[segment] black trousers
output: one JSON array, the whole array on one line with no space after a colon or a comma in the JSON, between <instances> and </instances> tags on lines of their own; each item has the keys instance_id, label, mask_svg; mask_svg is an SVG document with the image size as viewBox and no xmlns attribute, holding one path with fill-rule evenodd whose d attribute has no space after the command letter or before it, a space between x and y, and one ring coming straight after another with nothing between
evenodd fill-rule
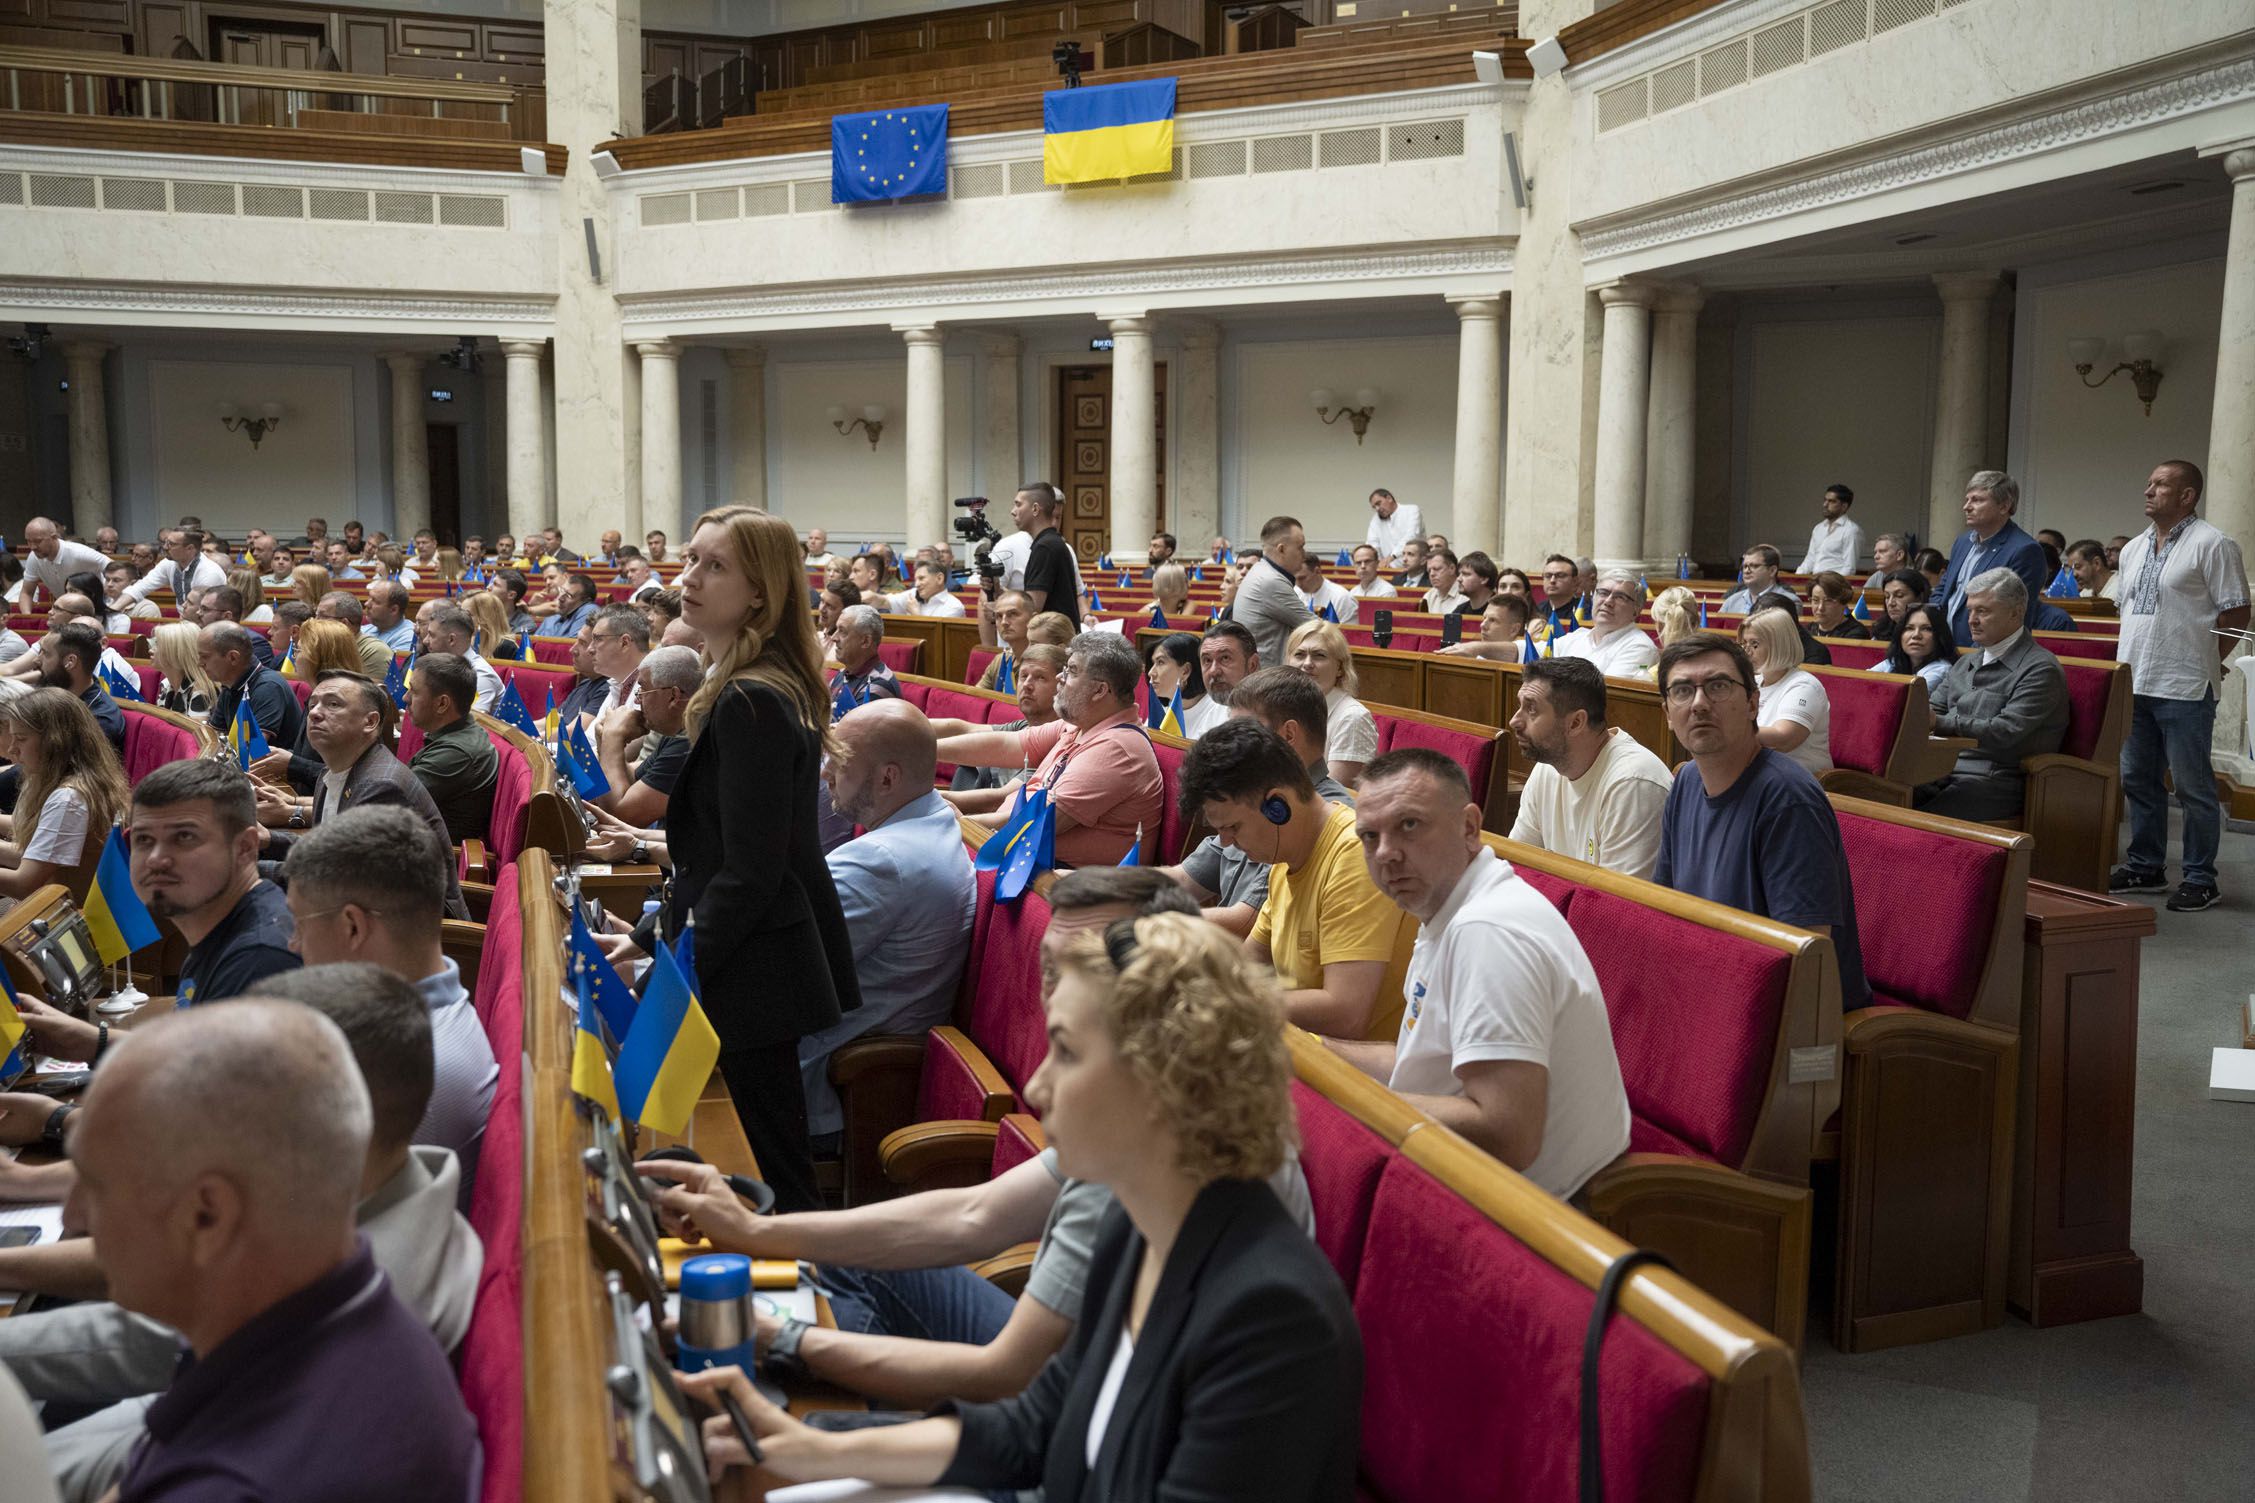
<instances>
[{"instance_id":1,"label":"black trousers","mask_svg":"<svg viewBox=\"0 0 2255 1503\"><path fill-rule=\"evenodd\" d=\"M747 1139L757 1159L761 1178L774 1189L778 1213L818 1210L824 1208L816 1184L795 1040L751 1048L723 1051L718 1063Z\"/></svg>"}]
</instances>

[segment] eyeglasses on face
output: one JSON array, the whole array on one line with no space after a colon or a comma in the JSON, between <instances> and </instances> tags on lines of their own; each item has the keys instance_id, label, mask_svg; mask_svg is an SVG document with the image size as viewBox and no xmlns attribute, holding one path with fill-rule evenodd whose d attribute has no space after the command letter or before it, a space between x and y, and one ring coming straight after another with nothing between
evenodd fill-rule
<instances>
[{"instance_id":1,"label":"eyeglasses on face","mask_svg":"<svg viewBox=\"0 0 2255 1503\"><path fill-rule=\"evenodd\" d=\"M1688 707L1703 693L1710 704L1720 705L1746 692L1746 687L1736 676L1719 675L1698 680L1672 680L1664 692L1665 701L1672 707Z\"/></svg>"}]
</instances>

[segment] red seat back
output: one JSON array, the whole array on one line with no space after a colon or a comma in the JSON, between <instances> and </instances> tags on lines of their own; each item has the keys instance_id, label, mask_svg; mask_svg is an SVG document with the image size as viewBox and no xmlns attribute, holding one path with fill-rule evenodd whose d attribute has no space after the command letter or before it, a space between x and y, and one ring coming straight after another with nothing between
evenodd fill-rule
<instances>
[{"instance_id":1,"label":"red seat back","mask_svg":"<svg viewBox=\"0 0 2255 1503\"><path fill-rule=\"evenodd\" d=\"M484 1245L484 1263L460 1357L460 1379L465 1401L479 1428L485 1455L481 1503L511 1503L521 1495L525 1425L522 1266L522 1228L525 1191L523 1081L523 942L520 911L514 899L518 878L513 862L501 868L496 890L511 899L494 903L481 956L474 1003L501 1069L482 1146L468 1219Z\"/></svg>"},{"instance_id":2,"label":"red seat back","mask_svg":"<svg viewBox=\"0 0 2255 1503\"><path fill-rule=\"evenodd\" d=\"M403 713L398 720L398 734L395 755L403 762L411 760L421 748L425 738L419 726Z\"/></svg>"},{"instance_id":3,"label":"red seat back","mask_svg":"<svg viewBox=\"0 0 2255 1503\"><path fill-rule=\"evenodd\" d=\"M1142 865L1169 865L1182 857L1187 821L1178 806L1182 765L1187 754L1185 750L1153 740L1153 749L1162 781L1160 826L1156 846L1151 845L1152 833L1146 831L1146 853L1156 852L1156 860L1147 854Z\"/></svg>"},{"instance_id":4,"label":"red seat back","mask_svg":"<svg viewBox=\"0 0 2255 1503\"><path fill-rule=\"evenodd\" d=\"M1563 914L1570 914L1570 906L1579 884L1532 867L1515 864L1513 868L1519 877L1544 895Z\"/></svg>"},{"instance_id":5,"label":"red seat back","mask_svg":"<svg viewBox=\"0 0 2255 1503\"><path fill-rule=\"evenodd\" d=\"M1468 1500L1572 1499L1577 1489L1580 1360L1593 1297L1589 1290L1490 1220L1414 1162L1396 1153L1385 1165L1375 1192L1354 1304L1366 1349L1360 1468L1371 1492L1391 1503L1464 1503ZM1632 1320L1615 1318L1607 1329L1600 1372L1601 1435L1609 1498L1668 1503L1693 1496L1708 1412L1708 1381L1700 1368Z\"/></svg>"},{"instance_id":6,"label":"red seat back","mask_svg":"<svg viewBox=\"0 0 2255 1503\"><path fill-rule=\"evenodd\" d=\"M535 636L532 640L532 656L534 663L569 668L572 662L572 647L576 639L572 637L560 637L548 638Z\"/></svg>"},{"instance_id":7,"label":"red seat back","mask_svg":"<svg viewBox=\"0 0 2255 1503\"><path fill-rule=\"evenodd\" d=\"M2064 661L2081 658L2111 661L2118 657L2119 635L2094 635L2077 632L2048 632L2042 635L2040 642ZM2100 618L2104 625L2118 631L2118 623Z\"/></svg>"},{"instance_id":8,"label":"red seat back","mask_svg":"<svg viewBox=\"0 0 2255 1503\"><path fill-rule=\"evenodd\" d=\"M129 783L137 785L148 773L167 763L196 758L200 753L200 742L192 732L130 705L122 705L126 726L123 761Z\"/></svg>"},{"instance_id":9,"label":"red seat back","mask_svg":"<svg viewBox=\"0 0 2255 1503\"><path fill-rule=\"evenodd\" d=\"M1887 643L1855 639L1824 638L1824 642L1831 655L1833 665L1846 668L1872 669L1884 662L1887 654Z\"/></svg>"},{"instance_id":10,"label":"red seat back","mask_svg":"<svg viewBox=\"0 0 2255 1503\"><path fill-rule=\"evenodd\" d=\"M929 684L904 678L899 684L900 698L930 713L928 707L932 689Z\"/></svg>"},{"instance_id":11,"label":"red seat back","mask_svg":"<svg viewBox=\"0 0 2255 1503\"><path fill-rule=\"evenodd\" d=\"M515 665L497 664L497 671L505 675L516 687L530 714L537 721L543 716L551 695L559 705L576 686L577 676L567 670L560 670L535 664L520 664Z\"/></svg>"},{"instance_id":12,"label":"red seat back","mask_svg":"<svg viewBox=\"0 0 2255 1503\"><path fill-rule=\"evenodd\" d=\"M503 735L489 731L488 735L498 754L498 764L487 843L494 860L512 863L525 845L533 778L531 769L524 754Z\"/></svg>"},{"instance_id":13,"label":"red seat back","mask_svg":"<svg viewBox=\"0 0 2255 1503\"><path fill-rule=\"evenodd\" d=\"M1350 1296L1355 1292L1374 1199L1382 1171L1395 1150L1384 1138L1319 1092L1295 1078L1291 1088L1300 1134L1300 1163L1308 1185L1318 1244L1329 1259Z\"/></svg>"},{"instance_id":14,"label":"red seat back","mask_svg":"<svg viewBox=\"0 0 2255 1503\"><path fill-rule=\"evenodd\" d=\"M2069 704L2069 718L2061 751L2070 756L2088 759L2095 755L2116 670L2109 665L2079 662L2071 657L2061 660L2066 679Z\"/></svg>"},{"instance_id":15,"label":"red seat back","mask_svg":"<svg viewBox=\"0 0 2255 1503\"><path fill-rule=\"evenodd\" d=\"M999 655L999 649L975 646L969 650L965 681L969 684L977 684L983 675L987 664Z\"/></svg>"},{"instance_id":16,"label":"red seat back","mask_svg":"<svg viewBox=\"0 0 2255 1503\"><path fill-rule=\"evenodd\" d=\"M922 641L894 640L882 640L879 645L879 658L897 674L918 672L923 648Z\"/></svg>"},{"instance_id":17,"label":"red seat back","mask_svg":"<svg viewBox=\"0 0 2255 1503\"><path fill-rule=\"evenodd\" d=\"M1378 724L1380 753L1406 748L1419 747L1439 751L1464 768L1471 788L1473 802L1485 807L1496 763L1497 743L1494 737L1394 716L1377 706L1369 707Z\"/></svg>"},{"instance_id":18,"label":"red seat back","mask_svg":"<svg viewBox=\"0 0 2255 1503\"><path fill-rule=\"evenodd\" d=\"M957 1014L960 1026L1014 1088L1022 1088L1047 1053L1046 1018L1042 1003L1040 943L1052 913L1047 900L1031 890L1013 903L996 904L992 900L994 873L978 874L979 903L985 923L975 922L973 949Z\"/></svg>"},{"instance_id":19,"label":"red seat back","mask_svg":"<svg viewBox=\"0 0 2255 1503\"><path fill-rule=\"evenodd\" d=\"M990 1170L990 1177L997 1178L1024 1162L1037 1156L1040 1150L1026 1132L1024 1121L1016 1114L1010 1114L999 1124Z\"/></svg>"},{"instance_id":20,"label":"red seat back","mask_svg":"<svg viewBox=\"0 0 2255 1503\"><path fill-rule=\"evenodd\" d=\"M1626 1092L1635 1120L1651 1122L1697 1153L1734 1168L1744 1160L1763 1106L1778 1042L1790 957L1785 953L1594 888L1575 892L1566 915L1594 967L1608 1011Z\"/></svg>"},{"instance_id":21,"label":"red seat back","mask_svg":"<svg viewBox=\"0 0 2255 1503\"><path fill-rule=\"evenodd\" d=\"M157 664L148 660L132 660L130 664L139 680L142 702L156 704L162 689L162 676Z\"/></svg>"},{"instance_id":22,"label":"red seat back","mask_svg":"<svg viewBox=\"0 0 2255 1503\"><path fill-rule=\"evenodd\" d=\"M1880 776L1886 773L1888 758L1900 732L1909 694L1909 680L1852 673L1824 674L1819 678L1830 704L1830 753L1836 766Z\"/></svg>"},{"instance_id":23,"label":"red seat back","mask_svg":"<svg viewBox=\"0 0 2255 1503\"><path fill-rule=\"evenodd\" d=\"M1848 862L1867 979L1876 998L1964 1019L1971 1012L1983 977L2008 863L2007 849L1839 810L1837 816Z\"/></svg>"}]
</instances>

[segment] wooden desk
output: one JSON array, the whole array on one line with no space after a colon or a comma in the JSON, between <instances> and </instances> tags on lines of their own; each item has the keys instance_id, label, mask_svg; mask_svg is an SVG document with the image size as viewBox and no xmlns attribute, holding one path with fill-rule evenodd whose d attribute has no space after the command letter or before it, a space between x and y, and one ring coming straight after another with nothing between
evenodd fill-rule
<instances>
[{"instance_id":1,"label":"wooden desk","mask_svg":"<svg viewBox=\"0 0 2255 1503\"><path fill-rule=\"evenodd\" d=\"M2040 880L2028 887L2020 1038L2020 1090L2007 1303L2036 1327L2137 1312L2142 1306L2142 1261L2130 1247L2139 988L2139 940L2156 932L2156 917L2148 907Z\"/></svg>"}]
</instances>

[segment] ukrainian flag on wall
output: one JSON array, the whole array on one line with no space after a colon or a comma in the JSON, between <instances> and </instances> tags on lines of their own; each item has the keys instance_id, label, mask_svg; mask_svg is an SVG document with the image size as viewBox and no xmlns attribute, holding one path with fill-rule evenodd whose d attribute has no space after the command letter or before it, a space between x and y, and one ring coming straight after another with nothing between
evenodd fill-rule
<instances>
[{"instance_id":1,"label":"ukrainian flag on wall","mask_svg":"<svg viewBox=\"0 0 2255 1503\"><path fill-rule=\"evenodd\" d=\"M1171 77L1054 91L1044 94L1044 177L1047 184L1111 180L1171 170L1178 80Z\"/></svg>"}]
</instances>

